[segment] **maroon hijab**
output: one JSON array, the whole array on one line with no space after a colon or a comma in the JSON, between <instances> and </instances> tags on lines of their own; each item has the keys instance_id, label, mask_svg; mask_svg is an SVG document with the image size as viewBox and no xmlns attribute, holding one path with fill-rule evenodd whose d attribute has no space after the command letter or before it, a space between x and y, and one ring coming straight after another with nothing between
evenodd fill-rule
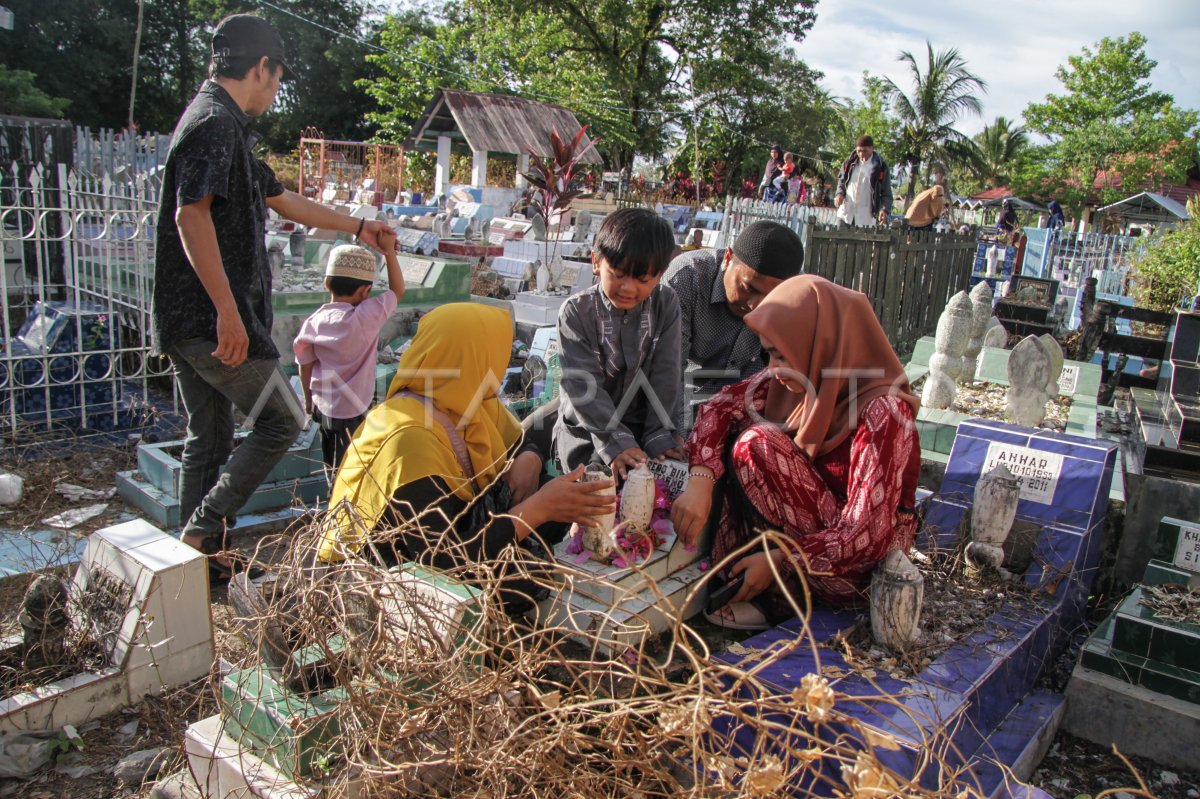
<instances>
[{"instance_id":1,"label":"maroon hijab","mask_svg":"<svg viewBox=\"0 0 1200 799\"><path fill-rule=\"evenodd\" d=\"M857 428L859 412L874 398L891 394L909 403L915 413L920 404L866 296L814 275L802 275L786 280L770 292L760 305L744 318L749 328L768 342L785 358L791 370L786 375L804 385L806 390L796 393L772 378L767 391L765 414L768 420L786 424L798 447L814 459L838 447Z\"/></svg>"}]
</instances>

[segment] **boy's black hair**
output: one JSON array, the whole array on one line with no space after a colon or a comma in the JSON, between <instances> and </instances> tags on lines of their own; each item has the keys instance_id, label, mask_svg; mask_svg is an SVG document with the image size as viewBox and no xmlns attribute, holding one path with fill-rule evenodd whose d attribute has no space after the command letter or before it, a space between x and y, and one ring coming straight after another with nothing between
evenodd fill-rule
<instances>
[{"instance_id":1,"label":"boy's black hair","mask_svg":"<svg viewBox=\"0 0 1200 799\"><path fill-rule=\"evenodd\" d=\"M325 278L325 287L334 297L347 297L352 295L356 292L363 286L372 286L372 282L350 277L337 275L333 276L329 276Z\"/></svg>"},{"instance_id":2,"label":"boy's black hair","mask_svg":"<svg viewBox=\"0 0 1200 799\"><path fill-rule=\"evenodd\" d=\"M611 268L635 278L658 276L665 272L669 264L676 245L670 224L649 208L624 208L606 216L594 240L593 250L607 261Z\"/></svg>"}]
</instances>

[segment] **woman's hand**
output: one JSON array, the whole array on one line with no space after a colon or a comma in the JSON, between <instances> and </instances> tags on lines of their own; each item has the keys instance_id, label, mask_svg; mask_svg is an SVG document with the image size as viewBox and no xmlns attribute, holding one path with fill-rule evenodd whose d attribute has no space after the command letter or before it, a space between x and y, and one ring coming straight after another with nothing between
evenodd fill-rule
<instances>
[{"instance_id":1,"label":"woman's hand","mask_svg":"<svg viewBox=\"0 0 1200 799\"><path fill-rule=\"evenodd\" d=\"M714 481L701 477L689 477L684 491L673 501L671 513L672 523L676 533L685 545L695 546L711 512L713 501Z\"/></svg>"},{"instance_id":2,"label":"woman's hand","mask_svg":"<svg viewBox=\"0 0 1200 799\"><path fill-rule=\"evenodd\" d=\"M613 480L578 482L584 471L583 465L568 474L558 477L543 486L523 502L511 509L511 514L520 518L532 529L550 521L579 524L590 527L598 526L595 517L613 513L616 506L616 496L612 494L598 494L597 492L614 486Z\"/></svg>"},{"instance_id":3,"label":"woman's hand","mask_svg":"<svg viewBox=\"0 0 1200 799\"><path fill-rule=\"evenodd\" d=\"M611 463L611 467L613 474L623 480L625 479L629 469L635 468L646 463L647 457L644 451L637 447L630 447L617 455Z\"/></svg>"},{"instance_id":4,"label":"woman's hand","mask_svg":"<svg viewBox=\"0 0 1200 799\"><path fill-rule=\"evenodd\" d=\"M514 505L522 502L536 492L539 486L542 468L542 459L536 452L526 451L519 454L505 474L504 479L512 492L512 501Z\"/></svg>"},{"instance_id":5,"label":"woman's hand","mask_svg":"<svg viewBox=\"0 0 1200 799\"><path fill-rule=\"evenodd\" d=\"M782 550L775 549L770 551L770 555L761 551L755 552L744 557L733 565L730 570L733 576L741 574L743 578L742 586L730 601L730 604L752 600L773 584L774 580L774 574L771 564L773 558L777 563L783 555Z\"/></svg>"}]
</instances>

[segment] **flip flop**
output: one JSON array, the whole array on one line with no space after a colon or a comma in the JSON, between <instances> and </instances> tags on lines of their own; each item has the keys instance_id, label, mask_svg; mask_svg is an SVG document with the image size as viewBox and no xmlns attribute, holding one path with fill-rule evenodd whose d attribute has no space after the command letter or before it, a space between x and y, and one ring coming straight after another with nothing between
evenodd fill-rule
<instances>
[{"instance_id":1,"label":"flip flop","mask_svg":"<svg viewBox=\"0 0 1200 799\"><path fill-rule=\"evenodd\" d=\"M714 625L728 629L751 631L760 631L770 629L770 625L762 611L752 603L743 601L726 605L713 613L705 612L704 618ZM728 619L722 614L728 614Z\"/></svg>"}]
</instances>

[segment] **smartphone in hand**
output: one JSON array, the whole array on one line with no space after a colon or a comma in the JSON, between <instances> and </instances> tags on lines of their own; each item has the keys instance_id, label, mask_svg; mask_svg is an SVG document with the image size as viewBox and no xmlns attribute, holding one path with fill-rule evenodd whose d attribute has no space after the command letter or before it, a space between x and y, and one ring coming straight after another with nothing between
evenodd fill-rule
<instances>
[{"instance_id":1,"label":"smartphone in hand","mask_svg":"<svg viewBox=\"0 0 1200 799\"><path fill-rule=\"evenodd\" d=\"M725 574L719 572L710 580L708 598L706 608L707 612L711 614L726 606L741 588L745 574L741 574L731 578Z\"/></svg>"}]
</instances>

